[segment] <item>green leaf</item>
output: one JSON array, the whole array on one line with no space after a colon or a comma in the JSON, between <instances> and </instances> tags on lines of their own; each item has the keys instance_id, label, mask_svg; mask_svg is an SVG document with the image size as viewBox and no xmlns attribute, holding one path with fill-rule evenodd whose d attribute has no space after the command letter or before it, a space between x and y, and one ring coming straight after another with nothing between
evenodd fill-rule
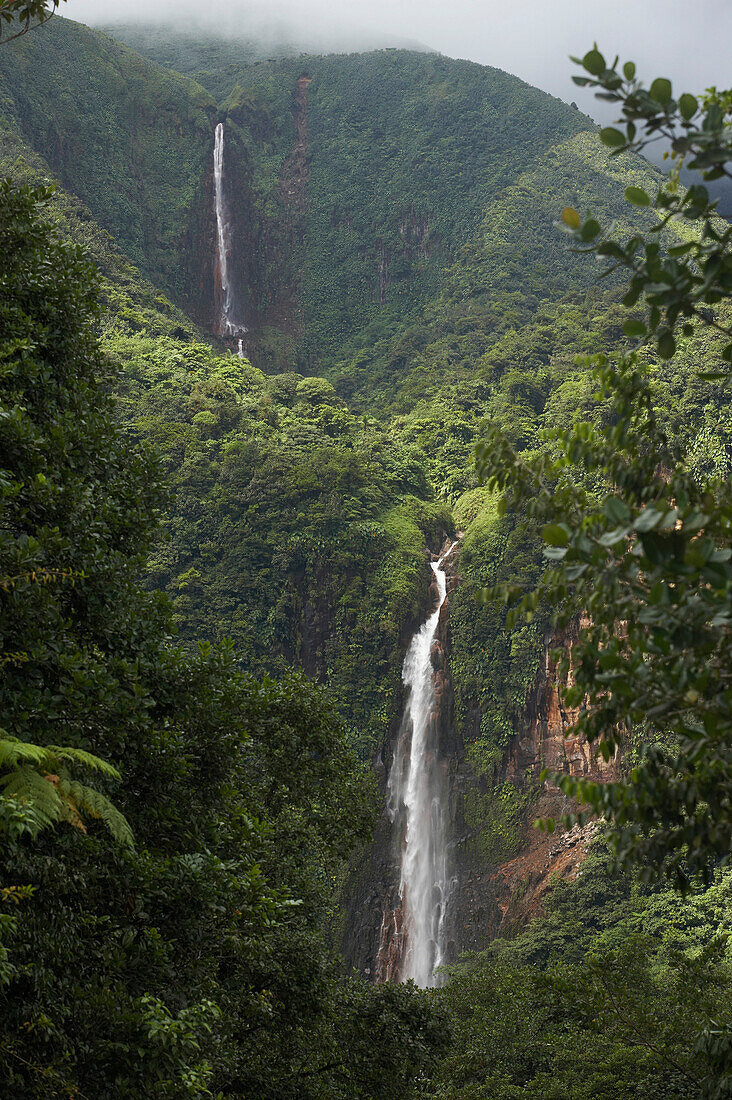
<instances>
[{"instance_id":1,"label":"green leaf","mask_svg":"<svg viewBox=\"0 0 732 1100\"><path fill-rule=\"evenodd\" d=\"M549 524L542 528L542 536L544 540L549 546L560 547L566 547L569 543L569 534L567 530L564 526L557 524Z\"/></svg>"},{"instance_id":2,"label":"green leaf","mask_svg":"<svg viewBox=\"0 0 732 1100\"><path fill-rule=\"evenodd\" d=\"M630 319L624 322L622 326L624 334L630 337L639 337L647 334L647 328L644 322Z\"/></svg>"},{"instance_id":3,"label":"green leaf","mask_svg":"<svg viewBox=\"0 0 732 1100\"><path fill-rule=\"evenodd\" d=\"M581 221L580 215L574 208L566 207L561 211L561 220L570 228L574 230L580 229Z\"/></svg>"},{"instance_id":4,"label":"green leaf","mask_svg":"<svg viewBox=\"0 0 732 1100\"><path fill-rule=\"evenodd\" d=\"M555 546L546 546L543 551L543 556L549 560L561 560L566 556L568 547L561 546L563 547Z\"/></svg>"},{"instance_id":5,"label":"green leaf","mask_svg":"<svg viewBox=\"0 0 732 1100\"><path fill-rule=\"evenodd\" d=\"M654 529L658 526L663 517L664 513L648 505L635 520L634 525L636 531L645 533Z\"/></svg>"},{"instance_id":6,"label":"green leaf","mask_svg":"<svg viewBox=\"0 0 732 1100\"><path fill-rule=\"evenodd\" d=\"M611 520L617 524L627 524L631 517L630 510L622 499L614 495L606 498L603 502L602 508L605 515Z\"/></svg>"},{"instance_id":7,"label":"green leaf","mask_svg":"<svg viewBox=\"0 0 732 1100\"><path fill-rule=\"evenodd\" d=\"M672 87L671 83L668 79L659 77L654 80L649 90L649 94L653 100L665 107L670 102L672 94Z\"/></svg>"},{"instance_id":8,"label":"green leaf","mask_svg":"<svg viewBox=\"0 0 732 1100\"><path fill-rule=\"evenodd\" d=\"M604 57L596 48L585 54L582 60L583 67L593 76L598 76L605 71L606 65Z\"/></svg>"},{"instance_id":9,"label":"green leaf","mask_svg":"<svg viewBox=\"0 0 732 1100\"><path fill-rule=\"evenodd\" d=\"M629 61L623 64L623 72L627 80L631 81L635 77L636 67L634 62Z\"/></svg>"},{"instance_id":10,"label":"green leaf","mask_svg":"<svg viewBox=\"0 0 732 1100\"><path fill-rule=\"evenodd\" d=\"M699 105L695 96L684 92L679 99L679 110L684 120L688 121L696 114Z\"/></svg>"},{"instance_id":11,"label":"green leaf","mask_svg":"<svg viewBox=\"0 0 732 1100\"><path fill-rule=\"evenodd\" d=\"M625 254L619 243L612 241L604 241L597 246L596 252L598 256L609 257L621 260L625 259Z\"/></svg>"},{"instance_id":12,"label":"green leaf","mask_svg":"<svg viewBox=\"0 0 732 1100\"><path fill-rule=\"evenodd\" d=\"M580 235L583 242L589 242L597 237L601 230L600 224L594 218L588 218L582 226Z\"/></svg>"},{"instance_id":13,"label":"green leaf","mask_svg":"<svg viewBox=\"0 0 732 1100\"><path fill-rule=\"evenodd\" d=\"M636 206L641 207L647 207L651 205L651 200L648 194L641 188L634 186L628 186L625 190L625 197L627 201Z\"/></svg>"},{"instance_id":14,"label":"green leaf","mask_svg":"<svg viewBox=\"0 0 732 1100\"><path fill-rule=\"evenodd\" d=\"M609 147L616 148L621 147L626 144L626 135L621 131L612 127L605 127L600 132L600 138L603 144Z\"/></svg>"},{"instance_id":15,"label":"green leaf","mask_svg":"<svg viewBox=\"0 0 732 1100\"><path fill-rule=\"evenodd\" d=\"M602 546L610 548L615 545L628 535L628 528L625 526L621 526L601 536L598 541Z\"/></svg>"},{"instance_id":16,"label":"green leaf","mask_svg":"<svg viewBox=\"0 0 732 1100\"><path fill-rule=\"evenodd\" d=\"M659 338L657 343L658 353L661 359L666 360L672 358L676 350L676 340L670 332L664 332Z\"/></svg>"},{"instance_id":17,"label":"green leaf","mask_svg":"<svg viewBox=\"0 0 732 1100\"><path fill-rule=\"evenodd\" d=\"M572 581L576 580L586 572L588 568L588 563L579 563L566 566L565 575L568 581Z\"/></svg>"}]
</instances>

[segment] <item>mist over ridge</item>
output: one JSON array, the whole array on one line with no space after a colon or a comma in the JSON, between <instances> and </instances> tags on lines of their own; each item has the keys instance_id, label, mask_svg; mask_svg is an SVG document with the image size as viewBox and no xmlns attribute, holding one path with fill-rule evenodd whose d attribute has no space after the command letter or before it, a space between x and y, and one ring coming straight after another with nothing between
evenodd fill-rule
<instances>
[{"instance_id":1,"label":"mist over ridge","mask_svg":"<svg viewBox=\"0 0 732 1100\"><path fill-rule=\"evenodd\" d=\"M288 0L265 4L260 0L213 0L205 5L169 0L69 0L61 6L64 15L97 27L143 24L173 27L176 32L258 42L275 53L306 52L351 52L398 46L432 51L500 68L566 101L576 100L581 108L599 120L609 119L613 111L571 82L572 68L569 55L583 54L595 40L606 53L634 59L647 80L664 74L681 90L698 92L713 83L725 87L732 30L732 6L724 0L697 0L692 17L682 0L648 0L642 7L630 0L619 0L611 6L602 0L557 0L549 6L540 0L520 0L509 8L495 0L455 0L449 7L432 0L371 0L348 0L337 9L325 0L312 0L306 10Z\"/></svg>"},{"instance_id":2,"label":"mist over ridge","mask_svg":"<svg viewBox=\"0 0 732 1100\"><path fill-rule=\"evenodd\" d=\"M66 15L111 33L123 27L163 36L172 30L177 36L216 41L238 41L259 57L284 56L302 52L315 54L363 52L381 48L403 48L432 53L433 48L415 36L396 33L329 11L323 17L303 16L301 9L287 3L267 5L266 9L259 3L246 0L235 7L215 0L206 6L205 13L196 5L181 20L180 5L161 0L153 6L130 2L101 7L71 0Z\"/></svg>"}]
</instances>

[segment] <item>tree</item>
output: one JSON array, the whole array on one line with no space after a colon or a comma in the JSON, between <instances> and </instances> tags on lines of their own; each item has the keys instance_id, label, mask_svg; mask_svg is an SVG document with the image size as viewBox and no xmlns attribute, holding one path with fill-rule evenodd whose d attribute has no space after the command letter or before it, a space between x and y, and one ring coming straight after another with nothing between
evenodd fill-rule
<instances>
[{"instance_id":1,"label":"tree","mask_svg":"<svg viewBox=\"0 0 732 1100\"><path fill-rule=\"evenodd\" d=\"M0 44L9 42L25 34L33 27L41 25L49 20L54 14L62 0L0 0ZM18 29L13 28L13 33L3 37L3 24L16 24Z\"/></svg>"},{"instance_id":2,"label":"tree","mask_svg":"<svg viewBox=\"0 0 732 1100\"><path fill-rule=\"evenodd\" d=\"M666 886L645 887L632 875L613 875L610 859L601 841L593 847L576 882L558 882L545 899L544 912L512 939L496 939L484 953L464 955L437 996L453 1025L450 1047L433 1078L431 1095L445 1098L471 1097L497 1100L528 1097L540 1100L658 1100L728 1096L732 1058L724 1043L724 1025L728 1023L732 972L726 941L732 873L721 873L711 890L685 898Z\"/></svg>"},{"instance_id":3,"label":"tree","mask_svg":"<svg viewBox=\"0 0 732 1100\"><path fill-rule=\"evenodd\" d=\"M0 1079L19 1100L61 1100L73 1095L119 1100L262 1096L272 1100L389 1095L391 1075L407 1086L432 1058L443 1031L427 997L409 989L386 992L344 977L327 944L339 872L351 849L372 832L373 796L327 693L296 672L260 681L241 672L230 644L181 647L173 636L169 602L144 586L146 557L166 495L154 456L123 433L115 418L113 369L99 351L96 273L78 248L62 241L44 212L49 189L30 189L0 182L0 541L0 707L6 729L0 748L0 952ZM367 1033L380 1025L384 1036L399 1036L373 1065ZM96 816L126 843L111 843ZM95 788L82 781L96 772Z\"/></svg>"},{"instance_id":4,"label":"tree","mask_svg":"<svg viewBox=\"0 0 732 1100\"><path fill-rule=\"evenodd\" d=\"M713 307L732 296L732 225L725 225L715 213L716 206L703 184L695 184L686 190L678 185L681 167L699 172L706 182L732 176L732 90L709 89L701 99L686 92L674 100L669 79L657 77L647 90L636 78L636 64L628 61L619 73L617 57L609 67L596 46L581 59L574 59L590 76L573 76L576 85L600 88L596 98L622 104L622 128L604 127L599 136L614 157L629 151L640 152L652 141L667 140L674 168L668 182L661 183L654 198L641 188L628 186L624 195L632 206L651 209L658 219L647 233L637 233L624 243L614 239L592 216L583 220L577 211L568 207L562 213L562 225L573 237L579 250L593 253L606 264L606 274L622 268L631 273L629 286L623 302L630 309L642 299L647 307L645 318L627 320L623 329L629 337L645 339L652 335L660 359L671 359L676 349L675 329L680 322L685 336L691 335L696 323L711 325L729 340L720 349L725 364L732 364L732 322L716 317ZM664 255L659 235L673 220L687 227L683 242L672 245Z\"/></svg>"},{"instance_id":5,"label":"tree","mask_svg":"<svg viewBox=\"0 0 732 1100\"><path fill-rule=\"evenodd\" d=\"M647 309L624 325L626 335L641 342L638 353L596 358L592 365L607 407L607 428L580 422L569 431L549 433L542 450L524 460L495 427L477 449L478 473L513 506L524 509L542 525L547 569L531 591L504 584L484 594L517 605L511 614L532 616L541 603L555 608L555 624L565 630L583 614L589 619L562 664L574 681L565 694L566 705L580 708L571 732L583 734L607 760L622 744L628 761L638 755L619 781L601 785L563 775L553 777L563 790L612 822L616 856L622 864L639 864L647 878L666 872L683 888L694 871L708 878L714 860L728 861L732 850L732 492L728 481L694 471L679 447L665 437L654 409L650 347L664 360L675 354L678 328L687 337L699 323L719 331L719 362L706 365L704 374L717 376L732 359L729 300L732 295L732 229L721 224L701 183L684 192L674 178L661 184L654 199L637 188L626 189L627 202L657 214L651 228L619 243L594 220L567 207L561 217L576 246L632 273L623 304L634 309L641 300ZM601 97L622 103L625 131L607 127L600 136L616 152L641 148L654 133L668 136L678 165L685 158L709 180L729 173L732 93L711 90L701 104L688 94L673 100L670 82L660 77L645 91L629 62L621 74L594 48L581 62L588 75L577 82L602 88ZM684 243L662 251L661 230L681 221Z\"/></svg>"},{"instance_id":6,"label":"tree","mask_svg":"<svg viewBox=\"0 0 732 1100\"><path fill-rule=\"evenodd\" d=\"M71 767L119 778L117 771L93 754L95 716L109 707L124 657L111 645L112 626L124 596L131 597L142 546L153 526L160 496L151 462L142 452L123 462L123 443L112 427L110 403L98 382L110 373L102 362L92 330L97 308L91 270L78 249L61 244L35 215L51 197L50 189L15 188L8 180L0 181L0 246L4 259L0 280L0 444L4 458L0 482L0 614L3 727L0 731L0 818L13 798L27 803L26 825L33 831L62 818L83 826L81 813L103 818L118 838L130 843L130 828L104 795L73 778ZM70 743L61 748L48 743L67 735ZM123 512L134 497L138 500L127 521Z\"/></svg>"},{"instance_id":7,"label":"tree","mask_svg":"<svg viewBox=\"0 0 732 1100\"><path fill-rule=\"evenodd\" d=\"M230 655L205 652L192 661L171 644L169 614L162 600L141 586L145 557L165 495L152 454L122 438L108 387L114 374L99 349L96 274L78 247L62 242L43 214L51 190L20 187L0 181L0 454L0 640L2 736L0 743L0 854L3 1005L0 1056L2 1078L17 1096L66 1096L85 1080L87 1094L144 1095L199 1095L213 1072L203 1048L212 1048L218 1011L208 975L181 963L194 940L201 959L203 922L228 934L229 951L250 963L279 905L257 866L263 832L230 784L250 739L242 727L240 697ZM166 918L166 908L187 895L195 913ZM110 846L93 823L101 818L123 844ZM97 790L83 781L86 773L97 773ZM139 913L139 900L147 895L148 912Z\"/></svg>"}]
</instances>

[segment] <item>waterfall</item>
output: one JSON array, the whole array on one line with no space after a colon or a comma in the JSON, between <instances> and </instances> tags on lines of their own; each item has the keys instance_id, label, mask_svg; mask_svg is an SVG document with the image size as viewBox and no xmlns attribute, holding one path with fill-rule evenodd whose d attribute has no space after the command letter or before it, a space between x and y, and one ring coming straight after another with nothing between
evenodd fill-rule
<instances>
[{"instance_id":1,"label":"waterfall","mask_svg":"<svg viewBox=\"0 0 732 1100\"><path fill-rule=\"evenodd\" d=\"M218 326L220 335L227 336L235 336L247 330L244 325L237 322L235 298L231 279L230 258L232 251L231 231L224 191L224 124L220 121L215 128L214 159L214 192L217 238L217 257L216 272L220 289Z\"/></svg>"},{"instance_id":2,"label":"waterfall","mask_svg":"<svg viewBox=\"0 0 732 1100\"><path fill-rule=\"evenodd\" d=\"M446 598L446 575L441 565L454 547L454 542L437 562L431 562L438 593L438 605L412 639L404 660L402 676L407 692L405 708L388 782L388 811L392 821L406 820L401 854L400 899L401 920L394 922L398 937L398 975L403 980L413 979L421 988L437 984L436 968L445 963L446 917L453 883L448 864L448 841L446 824L447 788L444 764L439 755L439 727L432 650L438 629L440 613Z\"/></svg>"}]
</instances>

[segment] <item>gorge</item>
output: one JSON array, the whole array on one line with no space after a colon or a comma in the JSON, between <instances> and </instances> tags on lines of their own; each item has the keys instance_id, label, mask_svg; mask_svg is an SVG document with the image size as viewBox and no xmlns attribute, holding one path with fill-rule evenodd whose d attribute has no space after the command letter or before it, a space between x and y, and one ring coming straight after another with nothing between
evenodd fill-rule
<instances>
[{"instance_id":1,"label":"gorge","mask_svg":"<svg viewBox=\"0 0 732 1100\"><path fill-rule=\"evenodd\" d=\"M35 836L20 804L10 815L0 895L0 1068L20 1097L330 1100L413 1098L683 1100L713 1061L699 1035L727 1010L732 878L722 869L692 897L614 870L604 829L585 819L566 831L533 827L575 811L564 780L621 781L642 757L645 726L630 730L628 751L604 759L573 729L582 705L567 705L577 648L589 619L554 620L572 591L511 618L516 601L533 591L547 564L539 512L554 493L567 512L549 532L557 562L579 510L605 501L604 474L552 463L580 424L579 458L618 423L597 392L592 356L633 352L655 422L684 457L683 477L722 485L730 467L730 388L699 379L699 362L722 369L718 331L689 324L667 361L628 331L622 271L603 278L555 227L563 210L589 211L620 234L642 232L654 212L625 198L656 195L663 177L636 153L607 154L591 118L500 70L414 49L309 56L182 28L119 26L104 34L61 17L0 48L0 282L10 307L0 315L0 503L9 518L0 532L0 698L4 707L0 783L14 762L43 791L61 792L64 817ZM500 486L475 460L488 437L516 475ZM128 820L135 846L118 846L119 824L109 804ZM667 537L648 512L648 541ZM537 486L515 504L512 487Z\"/></svg>"}]
</instances>

